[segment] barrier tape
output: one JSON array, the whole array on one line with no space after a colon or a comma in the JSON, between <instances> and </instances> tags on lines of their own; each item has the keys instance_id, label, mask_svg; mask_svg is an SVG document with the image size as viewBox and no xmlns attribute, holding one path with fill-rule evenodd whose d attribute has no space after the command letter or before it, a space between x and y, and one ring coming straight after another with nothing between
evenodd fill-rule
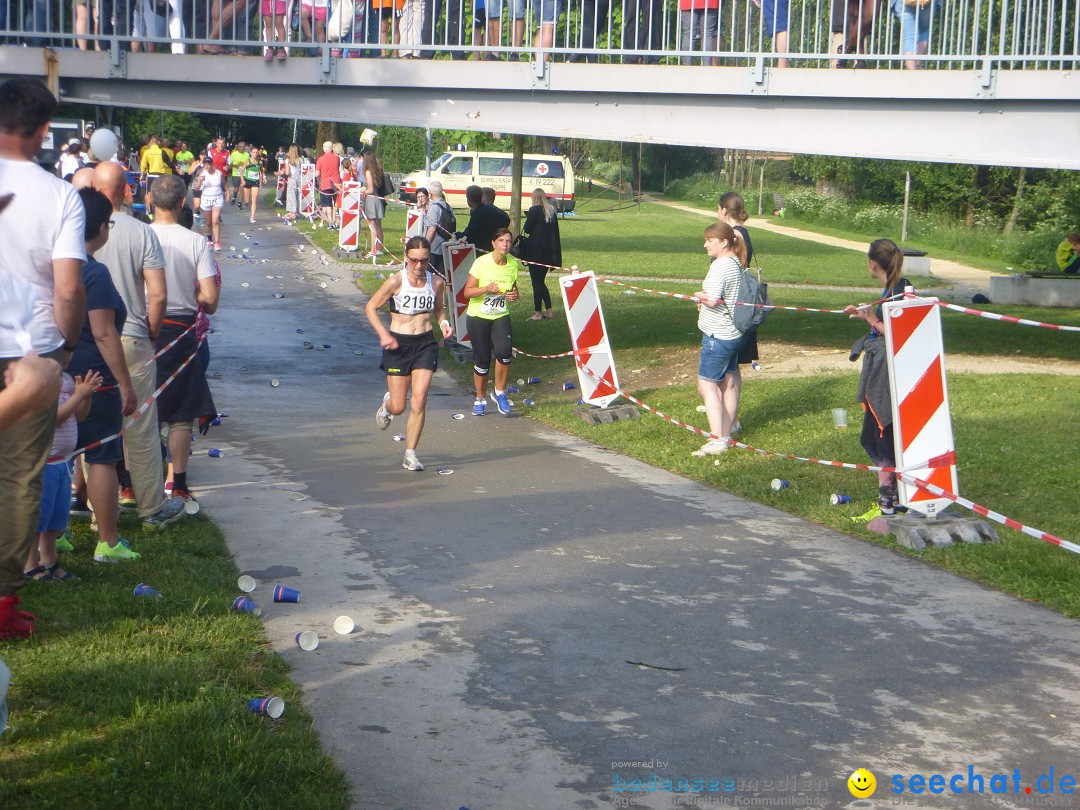
<instances>
[{"instance_id":1,"label":"barrier tape","mask_svg":"<svg viewBox=\"0 0 1080 810\"><path fill-rule=\"evenodd\" d=\"M578 356L585 354L591 354L599 352L610 351L609 347L594 346L590 347L573 350L557 354L546 355L538 354L531 354L512 346L512 350L515 355L521 355L533 358L542 359L554 359Z\"/></svg>"},{"instance_id":2,"label":"barrier tape","mask_svg":"<svg viewBox=\"0 0 1080 810\"><path fill-rule=\"evenodd\" d=\"M182 332L176 338L153 355L138 368L137 371L142 371L149 367L150 364L161 357L178 343L183 337L196 328L197 323L193 325ZM110 386L103 386L96 390L100 391L106 391L111 390L117 387L115 384Z\"/></svg>"},{"instance_id":3,"label":"barrier tape","mask_svg":"<svg viewBox=\"0 0 1080 810\"><path fill-rule=\"evenodd\" d=\"M1044 328L1062 331L1080 332L1080 327L1042 322L989 312L968 307L964 307L940 301L934 302L940 307L965 314L973 315L993 320L1020 325ZM918 297L913 295L909 297Z\"/></svg>"},{"instance_id":4,"label":"barrier tape","mask_svg":"<svg viewBox=\"0 0 1080 810\"><path fill-rule=\"evenodd\" d=\"M72 459L90 450L115 440L123 435L124 431L148 411L150 407L160 396L169 385L176 379L183 370L198 354L198 347L154 392L132 415L126 423L122 426L120 431L112 435L96 441L74 451L70 454L51 457L46 460L47 464L56 463L61 461L68 462ZM201 344L205 337L198 342L201 346Z\"/></svg>"},{"instance_id":5,"label":"barrier tape","mask_svg":"<svg viewBox=\"0 0 1080 810\"><path fill-rule=\"evenodd\" d=\"M801 457L766 450L732 440L735 447L752 451L759 454L819 465L867 471L894 473L910 484L947 499L982 516L1028 535L1076 553L1080 553L1080 546L1053 535L1010 518L958 495L947 491L929 482L910 475L906 470L933 467L949 466L955 463L955 455L951 452L905 468L885 467ZM649 412L702 437L713 439L721 438L663 413L620 389L614 388L618 394ZM601 380L592 371L578 363L579 368L594 379Z\"/></svg>"}]
</instances>

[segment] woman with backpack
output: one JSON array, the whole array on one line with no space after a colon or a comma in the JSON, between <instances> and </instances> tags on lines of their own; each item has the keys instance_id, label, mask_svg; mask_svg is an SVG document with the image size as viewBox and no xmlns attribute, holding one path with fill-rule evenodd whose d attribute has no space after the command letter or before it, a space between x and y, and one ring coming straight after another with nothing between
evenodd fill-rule
<instances>
[{"instance_id":1,"label":"woman with backpack","mask_svg":"<svg viewBox=\"0 0 1080 810\"><path fill-rule=\"evenodd\" d=\"M738 368L737 358L744 336L736 327L732 316L733 302L737 300L742 272L746 259L746 244L729 224L717 222L709 225L704 232L704 247L712 262L700 290L692 295L698 306L698 328L703 333L698 375L698 389L703 399L711 437L693 456L700 457L720 454L729 449L731 442L730 434L734 415L727 392L732 383L732 375Z\"/></svg>"},{"instance_id":2,"label":"woman with backpack","mask_svg":"<svg viewBox=\"0 0 1080 810\"><path fill-rule=\"evenodd\" d=\"M370 229L372 240L372 247L368 257L374 260L379 256L385 255L382 222L385 215L386 204L384 191L387 179L380 158L373 153L367 153L364 158L365 194L363 205L364 214Z\"/></svg>"},{"instance_id":3,"label":"woman with backpack","mask_svg":"<svg viewBox=\"0 0 1080 810\"><path fill-rule=\"evenodd\" d=\"M753 328L744 333L744 341L738 356L738 364L732 374L727 393L730 402L726 404L732 414L731 435L736 434L742 428L738 416L738 406L741 393L742 378L739 365L752 364L759 359L757 339L757 329ZM743 197L738 192L730 191L721 196L718 203L718 221L730 225L742 239L746 248L746 255L744 269L748 268L754 254L751 239L744 224L748 218Z\"/></svg>"}]
</instances>

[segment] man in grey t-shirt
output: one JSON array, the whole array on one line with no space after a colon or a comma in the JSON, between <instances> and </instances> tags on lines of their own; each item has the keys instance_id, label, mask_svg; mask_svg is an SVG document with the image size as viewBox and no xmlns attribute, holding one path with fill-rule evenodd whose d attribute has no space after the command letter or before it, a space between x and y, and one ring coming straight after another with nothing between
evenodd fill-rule
<instances>
[{"instance_id":1,"label":"man in grey t-shirt","mask_svg":"<svg viewBox=\"0 0 1080 810\"><path fill-rule=\"evenodd\" d=\"M150 401L149 409L124 431L125 459L144 528L158 528L178 520L185 514L182 499L165 498L156 402L150 399L156 387L156 368L154 342L165 314L166 282L162 252L158 240L151 227L120 211L126 191L126 174L121 166L111 162L102 162L94 170L93 186L108 197L113 206L112 229L107 244L96 252L95 258L105 264L128 310L128 316L121 337L126 360L139 404Z\"/></svg>"}]
</instances>

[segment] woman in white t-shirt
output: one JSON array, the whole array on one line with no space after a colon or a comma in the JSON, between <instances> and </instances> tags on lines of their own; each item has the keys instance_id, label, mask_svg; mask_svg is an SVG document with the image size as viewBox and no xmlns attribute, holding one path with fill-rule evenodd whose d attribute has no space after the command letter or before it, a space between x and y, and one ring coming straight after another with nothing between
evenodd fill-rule
<instances>
[{"instance_id":1,"label":"woman in white t-shirt","mask_svg":"<svg viewBox=\"0 0 1080 810\"><path fill-rule=\"evenodd\" d=\"M214 244L214 250L220 252L221 248L220 235L220 223L221 211L225 203L224 194L224 174L215 168L212 158L206 157L203 161L203 169L199 177L195 180L194 189L201 192L201 209L206 219L206 226Z\"/></svg>"},{"instance_id":2,"label":"woman in white t-shirt","mask_svg":"<svg viewBox=\"0 0 1080 810\"><path fill-rule=\"evenodd\" d=\"M731 383L731 375L738 369L738 354L745 335L734 326L732 311L738 292L741 270L746 261L746 246L738 233L727 223L718 222L710 225L704 231L704 248L712 261L701 290L693 294L699 310L698 327L703 334L698 376L698 388L704 402L711 438L692 455L702 457L725 452L731 444L730 431L734 417L733 409L725 406L724 393Z\"/></svg>"}]
</instances>

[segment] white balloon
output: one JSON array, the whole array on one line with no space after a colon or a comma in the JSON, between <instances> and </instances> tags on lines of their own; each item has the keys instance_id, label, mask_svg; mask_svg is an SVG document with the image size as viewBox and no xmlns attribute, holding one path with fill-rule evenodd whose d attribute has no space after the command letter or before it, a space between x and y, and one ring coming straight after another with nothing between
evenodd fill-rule
<instances>
[{"instance_id":1,"label":"white balloon","mask_svg":"<svg viewBox=\"0 0 1080 810\"><path fill-rule=\"evenodd\" d=\"M90 149L94 157L99 161L108 161L117 155L118 140L116 135L110 130L104 128L95 131L90 139Z\"/></svg>"}]
</instances>

